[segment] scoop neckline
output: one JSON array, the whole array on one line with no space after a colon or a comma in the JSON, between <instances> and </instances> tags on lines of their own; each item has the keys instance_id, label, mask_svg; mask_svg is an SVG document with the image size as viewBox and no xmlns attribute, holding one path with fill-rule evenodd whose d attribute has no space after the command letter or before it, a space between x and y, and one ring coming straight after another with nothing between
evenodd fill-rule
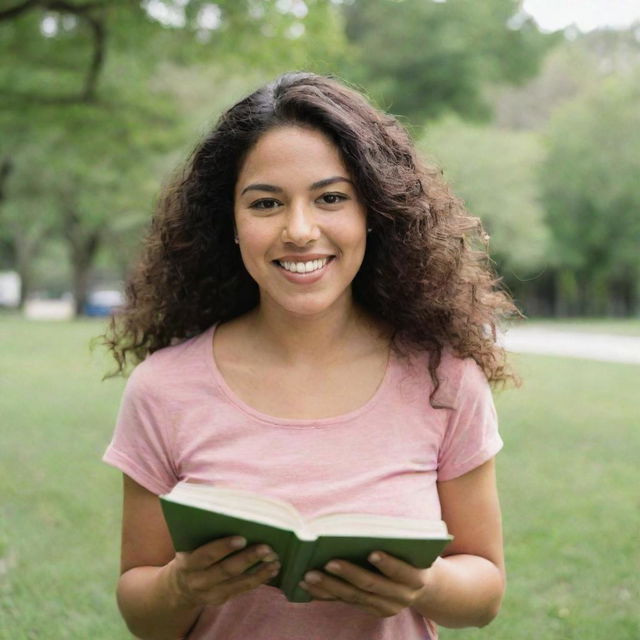
<instances>
[{"instance_id":1,"label":"scoop neckline","mask_svg":"<svg viewBox=\"0 0 640 640\"><path fill-rule=\"evenodd\" d=\"M242 412L262 422L285 427L325 427L345 423L353 420L372 410L386 394L391 382L395 356L392 345L390 345L386 366L382 379L372 396L360 407L343 414L322 418L283 418L263 413L245 402L230 388L220 370L215 359L213 347L215 332L219 323L215 323L206 333L205 337L208 346L205 350L208 368L213 378L228 400Z\"/></svg>"}]
</instances>

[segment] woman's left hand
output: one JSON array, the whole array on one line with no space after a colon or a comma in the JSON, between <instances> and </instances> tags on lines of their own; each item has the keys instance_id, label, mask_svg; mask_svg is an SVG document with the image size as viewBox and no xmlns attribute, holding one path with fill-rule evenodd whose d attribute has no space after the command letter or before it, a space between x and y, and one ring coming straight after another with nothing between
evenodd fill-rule
<instances>
[{"instance_id":1,"label":"woman's left hand","mask_svg":"<svg viewBox=\"0 0 640 640\"><path fill-rule=\"evenodd\" d=\"M379 617L391 617L413 604L418 594L425 586L426 573L429 569L419 569L386 553L374 552L368 558L384 575L377 574L341 559L331 560L324 568L326 573L315 571L307 572L300 586L317 600L336 600L350 604ZM377 562L376 556L380 558Z\"/></svg>"}]
</instances>

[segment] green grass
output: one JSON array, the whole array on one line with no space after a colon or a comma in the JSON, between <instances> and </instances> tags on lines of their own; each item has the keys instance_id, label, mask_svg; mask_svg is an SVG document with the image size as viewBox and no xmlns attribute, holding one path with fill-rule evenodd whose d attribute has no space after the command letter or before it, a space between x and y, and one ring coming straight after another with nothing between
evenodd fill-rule
<instances>
[{"instance_id":1,"label":"green grass","mask_svg":"<svg viewBox=\"0 0 640 640\"><path fill-rule=\"evenodd\" d=\"M640 639L637 599L640 592L640 512L638 470L640 443L637 391L640 369L636 366L537 356L519 356L516 362L525 382L521 389L496 395L505 447L497 459L505 531L508 586L502 612L492 625L482 630L442 631L443 640L454 638L504 640L543 638L562 640Z\"/></svg>"},{"instance_id":2,"label":"green grass","mask_svg":"<svg viewBox=\"0 0 640 640\"><path fill-rule=\"evenodd\" d=\"M640 441L637 394L638 366L521 355L517 362L526 384L519 390L499 393L497 399L505 448L497 459L504 520L509 583L502 613L489 627L479 630L441 630L442 640L524 640L541 638L556 640L637 640L640 636L637 600L640 589L640 511L637 464ZM103 328L101 322L41 323L0 317L0 413L2 424L0 437L0 640L128 639L115 604L114 589L118 571L120 475L99 461L113 429L123 383L119 378L101 382L104 360L89 357L87 342Z\"/></svg>"},{"instance_id":3,"label":"green grass","mask_svg":"<svg viewBox=\"0 0 640 640\"><path fill-rule=\"evenodd\" d=\"M2 640L128 638L119 619L113 593L118 571L120 477L99 461L110 436L123 386L121 379L101 382L103 365L87 351L88 340L102 330L101 322L47 323L0 319L0 412L2 427L0 434L0 546L4 555L0 571L0 636Z\"/></svg>"}]
</instances>

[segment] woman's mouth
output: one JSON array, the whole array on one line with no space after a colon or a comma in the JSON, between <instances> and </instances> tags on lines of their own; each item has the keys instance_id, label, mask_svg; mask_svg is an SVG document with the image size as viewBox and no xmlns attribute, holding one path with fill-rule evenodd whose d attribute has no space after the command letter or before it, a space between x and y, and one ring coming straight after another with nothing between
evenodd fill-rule
<instances>
[{"instance_id":1,"label":"woman's mouth","mask_svg":"<svg viewBox=\"0 0 640 640\"><path fill-rule=\"evenodd\" d=\"M274 261L282 268L292 273L301 273L299 274L312 273L322 268L335 256L328 256L325 258L313 260L304 262L300 261Z\"/></svg>"},{"instance_id":2,"label":"woman's mouth","mask_svg":"<svg viewBox=\"0 0 640 640\"><path fill-rule=\"evenodd\" d=\"M277 260L273 261L287 279L292 282L301 283L309 283L317 281L321 277L322 277L336 257L334 256L329 256L320 259L305 261L281 261Z\"/></svg>"}]
</instances>

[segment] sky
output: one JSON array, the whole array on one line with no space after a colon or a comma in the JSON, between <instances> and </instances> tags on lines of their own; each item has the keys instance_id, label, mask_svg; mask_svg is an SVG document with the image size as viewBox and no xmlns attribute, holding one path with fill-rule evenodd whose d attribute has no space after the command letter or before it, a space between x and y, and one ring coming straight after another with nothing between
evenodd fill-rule
<instances>
[{"instance_id":1,"label":"sky","mask_svg":"<svg viewBox=\"0 0 640 640\"><path fill-rule=\"evenodd\" d=\"M542 30L551 31L562 29L571 25L576 25L580 31L589 31L599 27L607 27L622 28L630 26L634 21L640 22L640 0L524 0L523 7L528 14L532 15Z\"/></svg>"}]
</instances>

